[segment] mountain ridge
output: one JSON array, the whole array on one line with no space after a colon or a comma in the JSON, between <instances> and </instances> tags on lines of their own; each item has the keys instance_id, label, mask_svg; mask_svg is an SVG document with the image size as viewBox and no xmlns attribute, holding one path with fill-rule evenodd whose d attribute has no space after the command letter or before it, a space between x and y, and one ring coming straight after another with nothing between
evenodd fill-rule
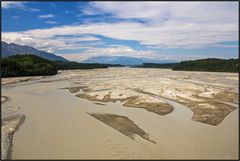
<instances>
[{"instance_id":1,"label":"mountain ridge","mask_svg":"<svg viewBox=\"0 0 240 161\"><path fill-rule=\"evenodd\" d=\"M140 65L144 63L173 63L170 61L160 61L143 58L137 58L125 56L97 56L95 57L91 57L81 62L82 63L98 63L109 64L113 64L130 65Z\"/></svg>"},{"instance_id":2,"label":"mountain ridge","mask_svg":"<svg viewBox=\"0 0 240 161\"><path fill-rule=\"evenodd\" d=\"M25 45L20 45L13 43L7 43L3 41L1 41L2 49L2 57L6 57L16 55L21 55L30 54L42 57L43 58L53 61L62 61L67 62L68 60L60 56L54 55L56 54L51 53L36 49L32 47Z\"/></svg>"}]
</instances>

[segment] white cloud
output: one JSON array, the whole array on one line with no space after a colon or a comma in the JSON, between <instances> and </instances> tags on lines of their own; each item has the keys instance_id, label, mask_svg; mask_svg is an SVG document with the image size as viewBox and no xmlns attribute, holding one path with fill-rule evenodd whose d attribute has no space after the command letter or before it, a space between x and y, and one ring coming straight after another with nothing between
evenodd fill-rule
<instances>
[{"instance_id":1,"label":"white cloud","mask_svg":"<svg viewBox=\"0 0 240 161\"><path fill-rule=\"evenodd\" d=\"M129 22L119 22L117 23L95 23L84 25L67 26L63 26L46 29L38 29L30 30L23 32L40 38L47 38L55 36L64 34L68 35L81 34L92 34L103 35L110 38L126 40L135 40L139 42L144 45L159 45L165 47L176 47L185 48L202 47L213 44L222 42L231 41L238 41L238 31L237 24L216 25L212 25L204 24L206 25L198 24L191 24L180 26L176 24L170 24L162 27L156 26L149 26L145 24Z\"/></svg>"},{"instance_id":2,"label":"white cloud","mask_svg":"<svg viewBox=\"0 0 240 161\"><path fill-rule=\"evenodd\" d=\"M46 51L50 49L54 49L58 48L61 49L61 47L65 46L64 42L59 41L55 40L45 39L38 38L34 36L28 34L20 33L2 33L2 40L8 43L15 43L21 45L26 45L31 46L40 50L42 50Z\"/></svg>"},{"instance_id":3,"label":"white cloud","mask_svg":"<svg viewBox=\"0 0 240 161\"><path fill-rule=\"evenodd\" d=\"M133 2L90 2L90 7L88 6L85 12L89 11L97 11L100 13L107 13L111 14L116 17L121 18L139 18L143 19L148 20L155 23L163 23L160 20L176 21L182 23L209 23L236 22L238 19L238 13L237 15L238 7L238 2L137 2L139 3Z\"/></svg>"},{"instance_id":4,"label":"white cloud","mask_svg":"<svg viewBox=\"0 0 240 161\"><path fill-rule=\"evenodd\" d=\"M18 16L12 16L12 18L17 19L21 18Z\"/></svg>"},{"instance_id":5,"label":"white cloud","mask_svg":"<svg viewBox=\"0 0 240 161\"><path fill-rule=\"evenodd\" d=\"M193 3L187 2L173 2L169 3L165 2L129 2L125 3L117 2L91 2L92 6L96 7L103 12L110 12L117 17L124 18L142 18L148 20L150 23L128 22L122 22L108 23L104 22L100 23L91 23L80 25L61 26L47 29L40 29L25 31L27 33L34 36L48 38L60 34L95 34L102 35L116 39L129 40L135 40L145 45L159 46L169 48L179 47L182 48L198 48L222 42L233 41L238 41L238 16L237 3L217 2L213 3L205 2L197 2ZM50 15L41 15L42 18L52 17L54 15L48 14ZM119 6L118 10L115 6ZM128 8L127 10L123 8Z\"/></svg>"},{"instance_id":6,"label":"white cloud","mask_svg":"<svg viewBox=\"0 0 240 161\"><path fill-rule=\"evenodd\" d=\"M45 23L52 24L57 24L59 22L53 21L45 21Z\"/></svg>"},{"instance_id":7,"label":"white cloud","mask_svg":"<svg viewBox=\"0 0 240 161\"><path fill-rule=\"evenodd\" d=\"M25 5L27 2L23 2L11 1L13 2L2 1L1 4L2 4L2 8L5 9L10 9L10 8L23 10L26 11L35 12L39 12L40 10L36 8L32 8L28 7Z\"/></svg>"},{"instance_id":8,"label":"white cloud","mask_svg":"<svg viewBox=\"0 0 240 161\"><path fill-rule=\"evenodd\" d=\"M21 45L26 45L31 46L37 49L41 50L54 52L57 50L67 50L86 49L90 47L98 45L101 43L98 38L94 37L95 36L90 36L74 35L74 37L65 37L70 35L63 35L48 37L41 37L34 35L22 32L14 33L16 32L4 32L6 33L2 33L2 41L4 41L8 43L15 43ZM81 44L81 41L89 42L86 44Z\"/></svg>"},{"instance_id":9,"label":"white cloud","mask_svg":"<svg viewBox=\"0 0 240 161\"><path fill-rule=\"evenodd\" d=\"M99 13L107 13L112 15L117 18L126 18L124 19L134 18L141 19L148 23L139 25L134 29L129 28L127 33L118 38L136 40L146 45L156 45L170 47L182 47L189 48L200 47L223 41L234 41L238 40L238 2L137 2L91 2L87 10L91 11L93 10ZM130 36L124 36L128 34Z\"/></svg>"},{"instance_id":10,"label":"white cloud","mask_svg":"<svg viewBox=\"0 0 240 161\"><path fill-rule=\"evenodd\" d=\"M2 1L1 4L2 4L2 8L25 8L24 3L26 2L17 2L11 1L13 2Z\"/></svg>"},{"instance_id":11,"label":"white cloud","mask_svg":"<svg viewBox=\"0 0 240 161\"><path fill-rule=\"evenodd\" d=\"M42 18L52 18L56 16L52 14L48 14L46 15L40 15L37 17Z\"/></svg>"},{"instance_id":12,"label":"white cloud","mask_svg":"<svg viewBox=\"0 0 240 161\"><path fill-rule=\"evenodd\" d=\"M72 36L72 37L68 35L63 35L65 36L61 35L63 36L59 35L61 36L54 37L54 39L66 42L71 43L82 41L98 41L102 40L93 36L89 36L77 35Z\"/></svg>"},{"instance_id":13,"label":"white cloud","mask_svg":"<svg viewBox=\"0 0 240 161\"><path fill-rule=\"evenodd\" d=\"M32 12L40 12L40 9L34 8L30 8L28 9Z\"/></svg>"},{"instance_id":14,"label":"white cloud","mask_svg":"<svg viewBox=\"0 0 240 161\"><path fill-rule=\"evenodd\" d=\"M94 15L96 13L94 12L89 10L85 10L84 9L83 14L88 15Z\"/></svg>"},{"instance_id":15,"label":"white cloud","mask_svg":"<svg viewBox=\"0 0 240 161\"><path fill-rule=\"evenodd\" d=\"M101 14L105 13L113 15L111 17L126 19L126 21L116 22L108 22L94 23L94 22L78 25L69 25L53 27L54 28L28 30L21 32L3 32L2 35L3 40L18 43L28 44L47 50L51 49L52 51L64 49L68 48L69 49L84 48L84 45L78 44L79 39L82 39L81 36L73 38L55 38L60 35L79 35L92 34L101 35L115 39L126 40L134 40L151 48L200 48L208 46L213 46L222 42L237 41L239 32L238 29L238 2L90 2L90 6L86 7L83 13L88 14ZM121 50L131 55L139 56L138 54L156 58L156 54L149 50L148 53L145 51L134 51L131 49L122 47L120 48L97 48L95 49L89 48L85 53L77 56L80 57L103 52L109 55L119 54ZM144 20L144 23L129 21L129 18L134 18ZM42 18L50 18L54 16L50 14L48 15L41 15ZM44 43L48 41L48 45Z\"/></svg>"}]
</instances>

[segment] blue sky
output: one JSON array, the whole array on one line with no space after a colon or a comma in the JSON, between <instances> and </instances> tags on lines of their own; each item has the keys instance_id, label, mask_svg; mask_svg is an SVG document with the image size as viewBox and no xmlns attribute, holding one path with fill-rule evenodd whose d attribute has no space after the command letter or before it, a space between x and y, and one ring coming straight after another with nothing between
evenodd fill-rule
<instances>
[{"instance_id":1,"label":"blue sky","mask_svg":"<svg viewBox=\"0 0 240 161\"><path fill-rule=\"evenodd\" d=\"M224 58L238 58L238 24L238 14L239 10L237 2L95 2L91 2L2 2L2 40L11 43L15 43L23 45L27 45L59 55L71 60L80 62L94 56L126 56L159 60L179 61L184 60L205 58L209 57Z\"/></svg>"}]
</instances>

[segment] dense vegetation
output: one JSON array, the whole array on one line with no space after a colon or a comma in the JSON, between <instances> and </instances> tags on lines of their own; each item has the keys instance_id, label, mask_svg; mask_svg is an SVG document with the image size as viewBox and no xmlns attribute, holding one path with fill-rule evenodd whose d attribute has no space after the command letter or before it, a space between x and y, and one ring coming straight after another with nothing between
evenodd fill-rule
<instances>
[{"instance_id":1,"label":"dense vegetation","mask_svg":"<svg viewBox=\"0 0 240 161\"><path fill-rule=\"evenodd\" d=\"M221 72L238 72L239 70L239 59L223 59L210 58L206 59L192 60L187 61L183 61L179 63L168 63L164 64L150 63L144 63L140 65L134 66L132 67L145 68L166 68L174 70L191 71L202 71Z\"/></svg>"},{"instance_id":2,"label":"dense vegetation","mask_svg":"<svg viewBox=\"0 0 240 161\"><path fill-rule=\"evenodd\" d=\"M168 68L169 69L173 68L173 66L177 63L167 63L163 64L151 63L143 63L143 64L136 66L133 67L146 68Z\"/></svg>"},{"instance_id":3,"label":"dense vegetation","mask_svg":"<svg viewBox=\"0 0 240 161\"><path fill-rule=\"evenodd\" d=\"M204 71L221 72L238 72L239 70L239 59L227 59L229 60L223 59L209 58L207 59L191 60L187 61L183 61L174 65L172 69L174 70L178 70L195 71Z\"/></svg>"},{"instance_id":4,"label":"dense vegetation","mask_svg":"<svg viewBox=\"0 0 240 161\"><path fill-rule=\"evenodd\" d=\"M48 75L53 75L57 73L57 70L61 70L80 69L88 69L103 68L114 67L123 66L121 65L101 64L96 63L90 64L86 63L68 62L54 61L50 61L48 60L35 55L30 55L26 54L24 55L17 55L11 56L4 58L1 59L1 77L8 77L27 76Z\"/></svg>"},{"instance_id":5,"label":"dense vegetation","mask_svg":"<svg viewBox=\"0 0 240 161\"><path fill-rule=\"evenodd\" d=\"M115 67L119 67L123 65L116 65L106 64L90 63L85 63L69 62L64 62L56 61L58 62L53 62L56 66L58 70L63 70L78 69L89 69L102 68Z\"/></svg>"},{"instance_id":6,"label":"dense vegetation","mask_svg":"<svg viewBox=\"0 0 240 161\"><path fill-rule=\"evenodd\" d=\"M57 68L53 65L51 61L50 61L34 55L15 55L6 58L2 58L1 61L1 77L7 77L26 76L46 75L52 75L57 73Z\"/></svg>"}]
</instances>

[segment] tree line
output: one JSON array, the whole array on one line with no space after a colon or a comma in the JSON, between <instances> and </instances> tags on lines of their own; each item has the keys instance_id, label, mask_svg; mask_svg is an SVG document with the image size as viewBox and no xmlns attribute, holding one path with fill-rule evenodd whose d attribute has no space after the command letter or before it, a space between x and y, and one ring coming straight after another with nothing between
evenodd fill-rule
<instances>
[{"instance_id":1,"label":"tree line","mask_svg":"<svg viewBox=\"0 0 240 161\"><path fill-rule=\"evenodd\" d=\"M23 55L17 55L11 56L4 58L1 59L1 76L2 78L7 77L28 76L50 75L58 74L57 73L58 70L63 70L82 69L89 69L102 68L115 67L119 67L123 65L100 64L96 63L89 64L85 63L70 62L52 61L48 60L35 55L27 54Z\"/></svg>"},{"instance_id":2,"label":"tree line","mask_svg":"<svg viewBox=\"0 0 240 161\"><path fill-rule=\"evenodd\" d=\"M203 71L220 72L238 72L239 70L239 59L225 59L207 58L209 59L191 60L187 61L183 61L174 65L172 69L175 70L195 71Z\"/></svg>"}]
</instances>

